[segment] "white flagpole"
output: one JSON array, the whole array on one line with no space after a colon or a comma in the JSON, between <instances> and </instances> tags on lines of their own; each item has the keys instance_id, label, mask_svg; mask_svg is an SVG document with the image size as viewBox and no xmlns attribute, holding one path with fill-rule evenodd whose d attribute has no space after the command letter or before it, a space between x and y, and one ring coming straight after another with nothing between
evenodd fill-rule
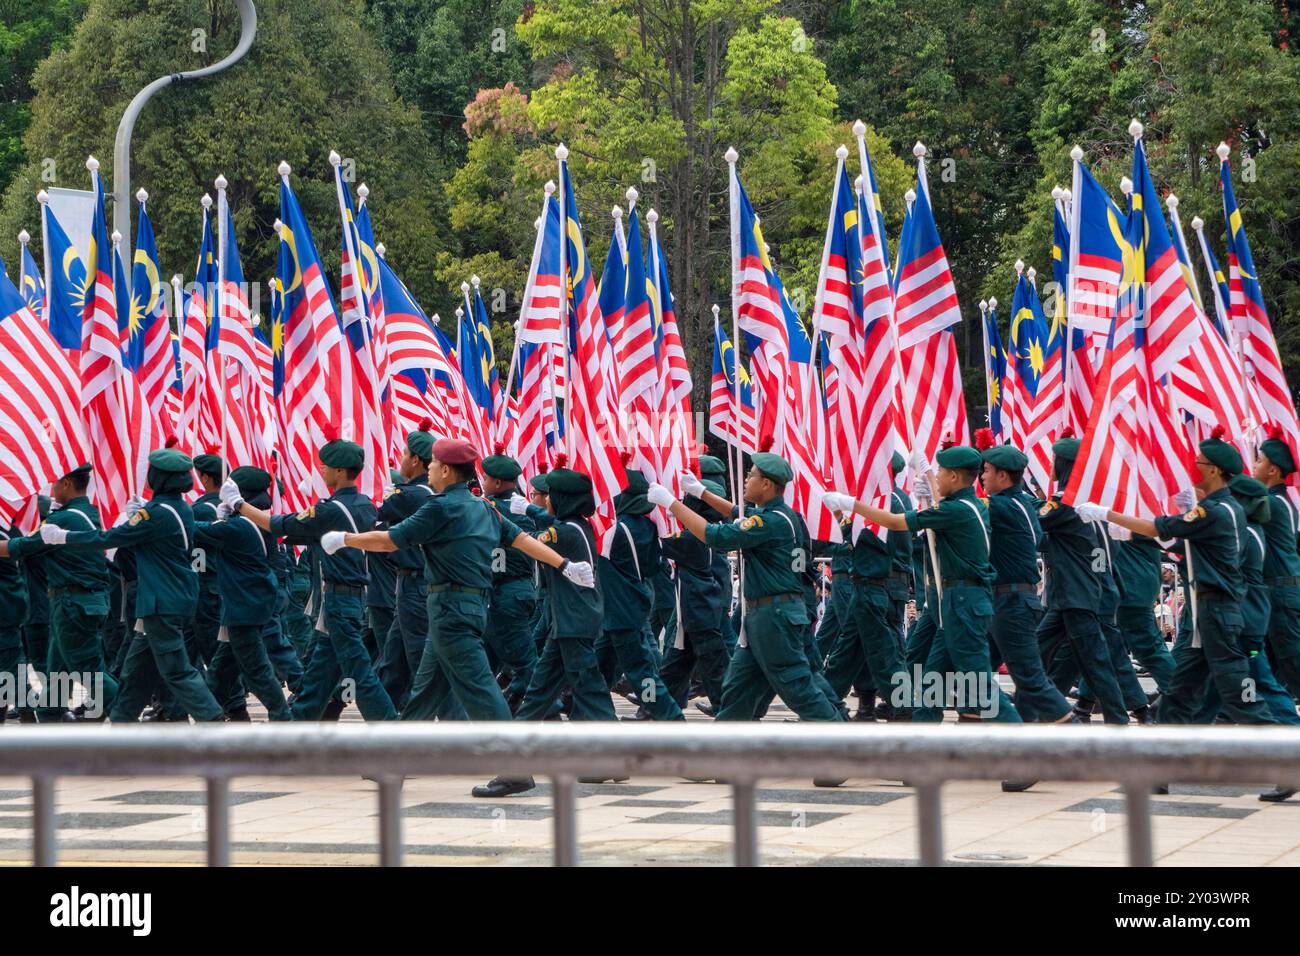
<instances>
[{"instance_id":1,"label":"white flagpole","mask_svg":"<svg viewBox=\"0 0 1300 956\"><path fill-rule=\"evenodd\" d=\"M568 310L569 306L569 284L567 254L568 232L566 191L564 184L568 149L562 142L554 149L559 171L557 184L560 221L560 315L563 353L565 360L565 391L563 417L564 446L566 450L572 443L570 416L571 396L573 392Z\"/></svg>"},{"instance_id":2,"label":"white flagpole","mask_svg":"<svg viewBox=\"0 0 1300 956\"><path fill-rule=\"evenodd\" d=\"M219 175L215 181L217 192L218 244L218 277L216 295L216 320L221 320L225 295L224 287L227 260L226 229L229 213L225 190L228 184L224 176ZM221 351L220 340L218 336L216 363L216 368L221 380L220 387L222 399L221 418L221 444L223 481L227 478L230 471L228 437L229 400L226 359ZM214 317L209 317L210 325Z\"/></svg>"},{"instance_id":3,"label":"white flagpole","mask_svg":"<svg viewBox=\"0 0 1300 956\"><path fill-rule=\"evenodd\" d=\"M740 446L740 368L738 306L740 297L739 291L740 243L739 227L739 185L736 169L739 154L734 147L729 147L724 156L729 168L729 192L731 263L731 294L733 335L732 342L736 365L733 408L736 443L734 447L736 462L734 470L736 488L743 489L740 473L743 467L743 452ZM749 646L743 630L746 616L744 594L744 554L742 549L737 549L737 560L740 595L740 626L738 636L738 646ZM735 501L739 518L744 519L745 505L742 490L737 495Z\"/></svg>"}]
</instances>

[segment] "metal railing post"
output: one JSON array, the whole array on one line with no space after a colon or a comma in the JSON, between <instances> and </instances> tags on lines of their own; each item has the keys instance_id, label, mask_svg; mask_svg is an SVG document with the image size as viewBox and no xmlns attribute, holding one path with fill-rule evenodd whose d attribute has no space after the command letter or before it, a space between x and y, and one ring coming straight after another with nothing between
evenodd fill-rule
<instances>
[{"instance_id":1,"label":"metal railing post","mask_svg":"<svg viewBox=\"0 0 1300 956\"><path fill-rule=\"evenodd\" d=\"M738 867L755 867L759 865L758 830L757 826L756 785L754 781L738 781L733 784L733 811L735 835L734 864Z\"/></svg>"},{"instance_id":2,"label":"metal railing post","mask_svg":"<svg viewBox=\"0 0 1300 956\"><path fill-rule=\"evenodd\" d=\"M941 783L927 783L916 786L916 794L918 814L918 834L920 865L929 867L942 866L944 862L940 792Z\"/></svg>"},{"instance_id":3,"label":"metal railing post","mask_svg":"<svg viewBox=\"0 0 1300 956\"><path fill-rule=\"evenodd\" d=\"M383 777L378 780L380 840L380 865L386 867L398 867L402 865L401 808L401 795L404 777Z\"/></svg>"},{"instance_id":4,"label":"metal railing post","mask_svg":"<svg viewBox=\"0 0 1300 956\"><path fill-rule=\"evenodd\" d=\"M207 862L210 867L228 867L230 863L229 826L229 778L213 776L206 779L207 795Z\"/></svg>"},{"instance_id":5,"label":"metal railing post","mask_svg":"<svg viewBox=\"0 0 1300 956\"><path fill-rule=\"evenodd\" d=\"M1125 785L1125 796L1127 820L1127 830L1126 834L1130 866L1149 868L1153 866L1153 835L1151 813L1150 784L1136 784L1130 783Z\"/></svg>"},{"instance_id":6,"label":"metal railing post","mask_svg":"<svg viewBox=\"0 0 1300 956\"><path fill-rule=\"evenodd\" d=\"M562 867L577 866L576 803L575 778L565 775L554 775L552 779L553 793L554 837L554 865Z\"/></svg>"},{"instance_id":7,"label":"metal railing post","mask_svg":"<svg viewBox=\"0 0 1300 956\"><path fill-rule=\"evenodd\" d=\"M55 813L55 778L46 776L34 776L32 780L33 852L33 865L41 867L51 867L56 865L57 853L56 837L57 823Z\"/></svg>"}]
</instances>

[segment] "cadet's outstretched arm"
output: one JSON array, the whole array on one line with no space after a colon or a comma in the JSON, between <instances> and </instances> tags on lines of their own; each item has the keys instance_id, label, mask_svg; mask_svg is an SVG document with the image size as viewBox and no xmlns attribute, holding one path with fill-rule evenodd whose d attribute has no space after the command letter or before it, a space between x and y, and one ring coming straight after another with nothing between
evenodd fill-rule
<instances>
[{"instance_id":1,"label":"cadet's outstretched arm","mask_svg":"<svg viewBox=\"0 0 1300 956\"><path fill-rule=\"evenodd\" d=\"M235 513L247 518L262 530L270 532L271 513L257 508L245 502L241 502L238 506L232 509Z\"/></svg>"},{"instance_id":2,"label":"cadet's outstretched arm","mask_svg":"<svg viewBox=\"0 0 1300 956\"><path fill-rule=\"evenodd\" d=\"M375 530L361 533L344 533L343 538L344 546L371 552L394 552L399 550L388 531Z\"/></svg>"},{"instance_id":3,"label":"cadet's outstretched arm","mask_svg":"<svg viewBox=\"0 0 1300 956\"><path fill-rule=\"evenodd\" d=\"M677 518L683 528L702 541L704 541L709 522L703 517L679 501L674 501L667 507L671 514ZM706 504L717 509L717 505L708 499L715 499L718 504L723 504L727 506L726 514L731 514L731 505L716 495L706 492L704 500Z\"/></svg>"},{"instance_id":4,"label":"cadet's outstretched arm","mask_svg":"<svg viewBox=\"0 0 1300 956\"><path fill-rule=\"evenodd\" d=\"M705 491L700 497L701 501L725 517L729 518L735 513L735 506L733 502L721 496L715 494L709 491Z\"/></svg>"},{"instance_id":5,"label":"cadet's outstretched arm","mask_svg":"<svg viewBox=\"0 0 1300 956\"><path fill-rule=\"evenodd\" d=\"M888 530L899 531L907 531L908 527L905 515L877 508L855 500L853 507L855 513Z\"/></svg>"},{"instance_id":6,"label":"cadet's outstretched arm","mask_svg":"<svg viewBox=\"0 0 1300 956\"><path fill-rule=\"evenodd\" d=\"M526 555L540 562L557 569L562 567L566 559L553 549L526 533L521 533L511 542L511 546L521 551Z\"/></svg>"},{"instance_id":7,"label":"cadet's outstretched arm","mask_svg":"<svg viewBox=\"0 0 1300 956\"><path fill-rule=\"evenodd\" d=\"M1139 518L1122 514L1114 511L1108 511L1106 518L1110 523L1118 525L1138 534L1153 538L1160 537L1153 520Z\"/></svg>"}]
</instances>

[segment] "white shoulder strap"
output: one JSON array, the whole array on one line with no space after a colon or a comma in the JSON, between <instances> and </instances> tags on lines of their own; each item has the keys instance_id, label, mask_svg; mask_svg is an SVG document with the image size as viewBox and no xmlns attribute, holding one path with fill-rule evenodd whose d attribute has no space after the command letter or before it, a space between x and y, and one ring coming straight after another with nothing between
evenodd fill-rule
<instances>
[{"instance_id":1,"label":"white shoulder strap","mask_svg":"<svg viewBox=\"0 0 1300 956\"><path fill-rule=\"evenodd\" d=\"M1013 503L1018 507L1024 517L1036 546L1038 544L1039 538L1038 533L1035 528L1035 525L1023 503L1017 498L1012 498Z\"/></svg>"},{"instance_id":2,"label":"white shoulder strap","mask_svg":"<svg viewBox=\"0 0 1300 956\"><path fill-rule=\"evenodd\" d=\"M350 511L342 502L335 499L326 499L326 502L335 504L344 514L354 534L360 532Z\"/></svg>"},{"instance_id":3,"label":"white shoulder strap","mask_svg":"<svg viewBox=\"0 0 1300 956\"><path fill-rule=\"evenodd\" d=\"M979 505L967 498L960 498L961 502L971 508L984 535L986 546L986 553L991 551L991 544L989 531L984 521L984 516L981 514Z\"/></svg>"},{"instance_id":4,"label":"white shoulder strap","mask_svg":"<svg viewBox=\"0 0 1300 956\"><path fill-rule=\"evenodd\" d=\"M86 522L87 526L92 530L96 530L94 523L88 515L76 509L65 509L63 513L71 513L76 515Z\"/></svg>"},{"instance_id":5,"label":"white shoulder strap","mask_svg":"<svg viewBox=\"0 0 1300 956\"><path fill-rule=\"evenodd\" d=\"M1260 556L1263 557L1266 553L1264 540L1256 529L1248 526L1248 532L1255 541L1259 549Z\"/></svg>"},{"instance_id":6,"label":"white shoulder strap","mask_svg":"<svg viewBox=\"0 0 1300 956\"><path fill-rule=\"evenodd\" d=\"M244 515L240 514L238 517L249 524L257 532L256 537L262 547L264 556L269 556L267 550L265 538L260 528Z\"/></svg>"},{"instance_id":7,"label":"white shoulder strap","mask_svg":"<svg viewBox=\"0 0 1300 956\"><path fill-rule=\"evenodd\" d=\"M588 551L588 560L593 566L595 565L594 556L592 552L591 545L581 525L574 521L570 520L564 523L571 526L578 531Z\"/></svg>"},{"instance_id":8,"label":"white shoulder strap","mask_svg":"<svg viewBox=\"0 0 1300 956\"><path fill-rule=\"evenodd\" d=\"M187 553L190 548L190 540L184 524L178 513L169 504L155 502L154 504L170 513L176 521L181 532Z\"/></svg>"},{"instance_id":9,"label":"white shoulder strap","mask_svg":"<svg viewBox=\"0 0 1300 956\"><path fill-rule=\"evenodd\" d=\"M641 570L634 540L627 525L620 522L618 526L622 529L627 539L637 573L638 579L644 581L644 576Z\"/></svg>"}]
</instances>

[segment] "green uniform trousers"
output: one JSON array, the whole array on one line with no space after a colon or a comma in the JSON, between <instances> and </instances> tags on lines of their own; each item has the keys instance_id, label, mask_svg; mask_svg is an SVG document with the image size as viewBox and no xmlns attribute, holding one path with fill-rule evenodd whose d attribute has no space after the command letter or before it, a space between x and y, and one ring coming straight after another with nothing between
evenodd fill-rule
<instances>
[{"instance_id":1,"label":"green uniform trousers","mask_svg":"<svg viewBox=\"0 0 1300 956\"><path fill-rule=\"evenodd\" d=\"M1114 618L1101 615L1099 622L1118 685L1126 707L1130 712L1147 705L1147 699L1131 661L1129 649ZM1072 680L1078 679L1080 701L1090 701L1094 698L1091 689L1086 680L1079 677L1078 667L1068 660L1058 659L1058 665L1062 667L1062 674L1069 673Z\"/></svg>"},{"instance_id":2,"label":"green uniform trousers","mask_svg":"<svg viewBox=\"0 0 1300 956\"><path fill-rule=\"evenodd\" d=\"M110 712L112 722L135 722L155 693L165 690L180 709L198 721L215 721L222 715L222 709L208 689L201 674L190 661L185 645L183 629L185 619L178 615L152 615L142 619L143 633L133 632L122 672L120 692Z\"/></svg>"},{"instance_id":3,"label":"green uniform trousers","mask_svg":"<svg viewBox=\"0 0 1300 956\"><path fill-rule=\"evenodd\" d=\"M608 688L615 683L619 673L625 674L642 705L654 720L684 720L682 709L673 698L660 674L660 665L657 648L647 623L639 630L621 629L604 631L596 643L595 650L604 682Z\"/></svg>"},{"instance_id":4,"label":"green uniform trousers","mask_svg":"<svg viewBox=\"0 0 1300 956\"><path fill-rule=\"evenodd\" d=\"M21 707L25 697L19 686L19 670L25 666L22 662L22 642L20 626L16 625L8 627L0 627L0 680L7 681L18 696L16 701ZM0 724L4 722L5 713L0 710ZM0 701L0 708L7 708L7 703Z\"/></svg>"},{"instance_id":5,"label":"green uniform trousers","mask_svg":"<svg viewBox=\"0 0 1300 956\"><path fill-rule=\"evenodd\" d=\"M501 666L508 669L512 675L508 690L521 697L526 691L538 657L532 638L532 629L538 601L535 587L530 576L503 581L492 588L485 637L488 648L494 653Z\"/></svg>"},{"instance_id":6,"label":"green uniform trousers","mask_svg":"<svg viewBox=\"0 0 1300 956\"><path fill-rule=\"evenodd\" d=\"M1161 694L1167 693L1171 686L1175 667L1173 658L1157 625L1153 607L1138 607L1120 606L1116 613L1116 622L1131 653L1147 671L1156 684Z\"/></svg>"},{"instance_id":7,"label":"green uniform trousers","mask_svg":"<svg viewBox=\"0 0 1300 956\"><path fill-rule=\"evenodd\" d=\"M110 713L119 694L119 682L109 672L103 655L102 628L108 609L107 595L101 591L87 594L67 593L50 597L50 637L45 671L47 684L52 683L51 674L60 673L103 674L103 698L92 704L100 713ZM64 710L72 701L47 701L54 706L38 709L37 716L39 721L62 722ZM93 702L88 700L88 710Z\"/></svg>"},{"instance_id":8,"label":"green uniform trousers","mask_svg":"<svg viewBox=\"0 0 1300 956\"><path fill-rule=\"evenodd\" d=\"M738 647L730 662L723 685L723 707L716 715L718 720L752 720L776 694L803 721L838 721L844 718L823 689L825 678L819 684L812 670L804 644L809 631L806 608L801 598L790 598L750 607L746 610L744 626L747 646Z\"/></svg>"},{"instance_id":9,"label":"green uniform trousers","mask_svg":"<svg viewBox=\"0 0 1300 956\"><path fill-rule=\"evenodd\" d=\"M944 705L955 704L959 716L999 722L1020 723L1022 719L1010 699L1000 688L992 671L989 653L988 628L993 609L990 588L956 584L944 588L942 599L942 625L934 633L923 668L923 685L912 689L915 721L942 721ZM950 675L957 700L946 699ZM942 704L935 706L936 688L942 688Z\"/></svg>"},{"instance_id":10,"label":"green uniform trousers","mask_svg":"<svg viewBox=\"0 0 1300 956\"><path fill-rule=\"evenodd\" d=\"M1050 608L1044 616L1037 629L1037 639L1044 664L1057 689L1063 693L1069 690L1077 675L1081 673L1102 709L1105 723L1127 724L1129 719L1124 699L1097 612L1089 609Z\"/></svg>"},{"instance_id":11,"label":"green uniform trousers","mask_svg":"<svg viewBox=\"0 0 1300 956\"><path fill-rule=\"evenodd\" d=\"M367 624L363 634L363 642L371 658L372 664L377 663L380 658L395 620L395 608L371 605L367 609Z\"/></svg>"},{"instance_id":12,"label":"green uniform trousers","mask_svg":"<svg viewBox=\"0 0 1300 956\"><path fill-rule=\"evenodd\" d=\"M288 604L288 593L283 589L278 589L276 612L262 633L267 655L278 680L284 683L290 692L294 694L300 692L304 669L296 650L286 634L284 624L284 613Z\"/></svg>"},{"instance_id":13,"label":"green uniform trousers","mask_svg":"<svg viewBox=\"0 0 1300 956\"><path fill-rule=\"evenodd\" d=\"M226 627L227 641L219 635L217 648L207 670L207 684L213 695L227 712L244 703L244 688L256 696L266 709L270 720L286 721L291 719L290 711L267 654L264 632L277 626L273 621L265 624L243 625L230 625Z\"/></svg>"},{"instance_id":14,"label":"green uniform trousers","mask_svg":"<svg viewBox=\"0 0 1300 956\"><path fill-rule=\"evenodd\" d=\"M1267 649L1273 671L1278 680L1293 698L1300 700L1300 585L1275 585L1270 588L1271 606L1269 628L1267 638Z\"/></svg>"},{"instance_id":15,"label":"green uniform trousers","mask_svg":"<svg viewBox=\"0 0 1300 956\"><path fill-rule=\"evenodd\" d=\"M697 673L710 703L716 713L721 709L723 684L730 658L722 631L718 628L686 629L683 634L683 648L676 648L677 617L673 614L665 630L665 649L659 674L668 692L681 708L685 708L693 671Z\"/></svg>"},{"instance_id":16,"label":"green uniform trousers","mask_svg":"<svg viewBox=\"0 0 1300 956\"><path fill-rule=\"evenodd\" d=\"M1185 606L1180 634L1174 649L1175 671L1169 694L1162 696L1157 709L1157 722L1179 724L1192 723L1203 705L1207 682L1212 681L1220 700L1223 712L1234 722L1245 724L1275 723L1264 703L1258 699L1246 656L1240 644L1243 616L1238 602L1201 597L1197 602L1196 628L1202 646L1194 647L1190 602Z\"/></svg>"},{"instance_id":17,"label":"green uniform trousers","mask_svg":"<svg viewBox=\"0 0 1300 956\"><path fill-rule=\"evenodd\" d=\"M343 700L354 699L365 720L391 720L396 718L396 712L390 699L376 676L362 638L364 611L363 598L359 595L340 593L327 590L323 596L323 614L326 631L317 640L303 678L303 686L293 706L293 720L320 720L324 716L327 705L342 681L347 682L343 690Z\"/></svg>"},{"instance_id":18,"label":"green uniform trousers","mask_svg":"<svg viewBox=\"0 0 1300 956\"><path fill-rule=\"evenodd\" d=\"M426 603L428 628L425 646L413 679L410 697L402 711L402 720L448 719L442 715L450 705L458 703L471 720L511 720L510 710L489 666L483 638L487 620L487 600L484 594L446 590L428 592Z\"/></svg>"},{"instance_id":19,"label":"green uniform trousers","mask_svg":"<svg viewBox=\"0 0 1300 956\"><path fill-rule=\"evenodd\" d=\"M837 616L847 604L846 620L840 640L831 652L826 664L825 675L836 696L842 699L853 686L877 689L878 693L887 694L903 668L890 599L884 585L867 582L853 582L851 586L851 598L845 602L837 596L844 586L837 582L832 592Z\"/></svg>"},{"instance_id":20,"label":"green uniform trousers","mask_svg":"<svg viewBox=\"0 0 1300 956\"><path fill-rule=\"evenodd\" d=\"M39 671L45 667L48 661L49 645L49 623L29 623L22 626L21 632L23 647L23 661ZM27 707L20 704L19 712L28 711Z\"/></svg>"},{"instance_id":21,"label":"green uniform trousers","mask_svg":"<svg viewBox=\"0 0 1300 956\"><path fill-rule=\"evenodd\" d=\"M616 720L608 686L601 674L595 651L595 639L591 637L552 637L547 640L533 673L532 680L515 715L515 720L541 720L551 712L553 703L563 687L568 686L572 692L571 720Z\"/></svg>"}]
</instances>

